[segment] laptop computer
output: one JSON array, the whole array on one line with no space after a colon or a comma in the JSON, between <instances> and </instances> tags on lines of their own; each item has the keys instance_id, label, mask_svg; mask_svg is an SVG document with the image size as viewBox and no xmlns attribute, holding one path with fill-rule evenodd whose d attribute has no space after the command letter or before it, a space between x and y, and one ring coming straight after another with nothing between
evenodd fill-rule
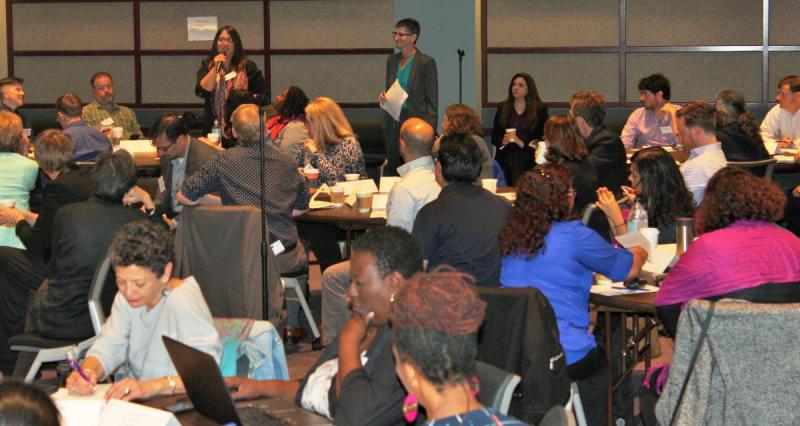
<instances>
[{"instance_id":1,"label":"laptop computer","mask_svg":"<svg viewBox=\"0 0 800 426\"><path fill-rule=\"evenodd\" d=\"M230 395L216 361L212 356L166 336L162 336L162 340L177 371L182 380L187 393L195 410L202 415L216 423L224 425L233 423L240 426L257 425L285 425L289 423L268 413L264 410L257 407L249 407L237 408Z\"/></svg>"}]
</instances>

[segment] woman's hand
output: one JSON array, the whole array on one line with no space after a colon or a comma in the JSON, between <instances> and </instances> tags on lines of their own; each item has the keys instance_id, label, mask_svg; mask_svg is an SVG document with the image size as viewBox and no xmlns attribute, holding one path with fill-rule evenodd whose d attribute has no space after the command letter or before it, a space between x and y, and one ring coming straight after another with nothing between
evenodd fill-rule
<instances>
[{"instance_id":1,"label":"woman's hand","mask_svg":"<svg viewBox=\"0 0 800 426\"><path fill-rule=\"evenodd\" d=\"M66 380L66 387L71 395L82 395L80 396L92 395L96 389L97 377L93 371L88 369L83 370L92 381L88 381L80 375L77 371L73 370Z\"/></svg>"},{"instance_id":2,"label":"woman's hand","mask_svg":"<svg viewBox=\"0 0 800 426\"><path fill-rule=\"evenodd\" d=\"M317 144L314 140L309 138L304 143L304 147L309 153L313 154L317 153L318 149L318 145Z\"/></svg>"},{"instance_id":3,"label":"woman's hand","mask_svg":"<svg viewBox=\"0 0 800 426\"><path fill-rule=\"evenodd\" d=\"M213 64L213 69L216 70L220 63L224 66L220 67L219 69L221 73L225 71L225 69L224 65L227 63L227 58L225 54L223 53L219 53L218 55L214 57Z\"/></svg>"},{"instance_id":4,"label":"woman's hand","mask_svg":"<svg viewBox=\"0 0 800 426\"><path fill-rule=\"evenodd\" d=\"M235 399L254 399L260 397L267 396L264 387L264 381L254 380L246 377L237 376L233 377L225 377L226 387L236 389L236 391L230 395Z\"/></svg>"},{"instance_id":5,"label":"woman's hand","mask_svg":"<svg viewBox=\"0 0 800 426\"><path fill-rule=\"evenodd\" d=\"M605 214L614 235L621 235L626 233L626 224L621 211L613 193L605 187L601 187L596 191L598 199L596 203L597 207Z\"/></svg>"},{"instance_id":6,"label":"woman's hand","mask_svg":"<svg viewBox=\"0 0 800 426\"><path fill-rule=\"evenodd\" d=\"M514 143L520 147L521 148L525 147L524 146L524 142L519 139L516 134L516 132L512 133L506 132L503 137L502 144L502 145L506 145L510 143Z\"/></svg>"},{"instance_id":7,"label":"woman's hand","mask_svg":"<svg viewBox=\"0 0 800 426\"><path fill-rule=\"evenodd\" d=\"M133 186L123 197L122 201L124 205L129 206L134 204L141 203L148 209L152 210L155 206L154 202L147 191L138 186Z\"/></svg>"},{"instance_id":8,"label":"woman's hand","mask_svg":"<svg viewBox=\"0 0 800 426\"><path fill-rule=\"evenodd\" d=\"M131 378L126 378L114 383L108 390L104 396L105 400L118 399L126 401L130 401L136 399L147 399L159 394L162 387L163 378L156 379L145 381L138 380Z\"/></svg>"},{"instance_id":9,"label":"woman's hand","mask_svg":"<svg viewBox=\"0 0 800 426\"><path fill-rule=\"evenodd\" d=\"M14 207L0 207L0 225L8 227L14 227L21 219L21 215L20 217L21 210Z\"/></svg>"},{"instance_id":10,"label":"woman's hand","mask_svg":"<svg viewBox=\"0 0 800 426\"><path fill-rule=\"evenodd\" d=\"M358 346L365 336L370 322L374 316L374 312L360 312L354 311L350 318L340 332L340 343L351 344Z\"/></svg>"},{"instance_id":11,"label":"woman's hand","mask_svg":"<svg viewBox=\"0 0 800 426\"><path fill-rule=\"evenodd\" d=\"M378 97L378 102L381 104L385 103L387 99L386 97L386 93L385 91L381 91Z\"/></svg>"}]
</instances>

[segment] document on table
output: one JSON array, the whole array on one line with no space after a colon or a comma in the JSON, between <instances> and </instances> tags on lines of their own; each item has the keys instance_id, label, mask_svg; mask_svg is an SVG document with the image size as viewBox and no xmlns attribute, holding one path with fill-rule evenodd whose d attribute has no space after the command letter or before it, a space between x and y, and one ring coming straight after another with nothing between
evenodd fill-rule
<instances>
[{"instance_id":1,"label":"document on table","mask_svg":"<svg viewBox=\"0 0 800 426\"><path fill-rule=\"evenodd\" d=\"M404 103L408 97L407 92L399 85L399 80L395 80L391 87L385 92L386 101L381 104L381 108L388 112L396 121L399 121L401 111Z\"/></svg>"},{"instance_id":2,"label":"document on table","mask_svg":"<svg viewBox=\"0 0 800 426\"><path fill-rule=\"evenodd\" d=\"M106 391L110 388L111 384L98 384L93 395L84 396L70 395L66 388L61 388L52 397L60 412L65 426L120 426L145 424L150 425L175 425L179 424L172 413L133 403L117 400L112 400L107 403L104 398Z\"/></svg>"},{"instance_id":3,"label":"document on table","mask_svg":"<svg viewBox=\"0 0 800 426\"><path fill-rule=\"evenodd\" d=\"M651 248L649 242L639 231L636 232L614 237L624 248L630 248L638 245L646 249L648 253L648 257L646 262L642 269L653 274L661 274L677 260L675 254L675 245L659 245L654 249Z\"/></svg>"},{"instance_id":4,"label":"document on table","mask_svg":"<svg viewBox=\"0 0 800 426\"><path fill-rule=\"evenodd\" d=\"M591 287L590 292L595 294L607 296L617 296L644 293L657 292L659 288L651 285L640 286L636 289L631 289L625 288L622 282L613 282L608 281L604 282L601 282Z\"/></svg>"}]
</instances>

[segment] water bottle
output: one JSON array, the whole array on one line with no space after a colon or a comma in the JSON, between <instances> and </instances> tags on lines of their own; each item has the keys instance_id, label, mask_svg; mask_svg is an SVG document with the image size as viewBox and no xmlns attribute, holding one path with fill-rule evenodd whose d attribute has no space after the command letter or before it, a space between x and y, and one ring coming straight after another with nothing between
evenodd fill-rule
<instances>
[{"instance_id":1,"label":"water bottle","mask_svg":"<svg viewBox=\"0 0 800 426\"><path fill-rule=\"evenodd\" d=\"M219 124L219 120L215 118L214 123L212 129L212 133L214 133L218 135L218 140L221 141L222 139L222 130Z\"/></svg>"},{"instance_id":2,"label":"water bottle","mask_svg":"<svg viewBox=\"0 0 800 426\"><path fill-rule=\"evenodd\" d=\"M633 208L629 214L627 223L628 233L632 233L644 228L648 228L648 215L646 211L637 197Z\"/></svg>"}]
</instances>

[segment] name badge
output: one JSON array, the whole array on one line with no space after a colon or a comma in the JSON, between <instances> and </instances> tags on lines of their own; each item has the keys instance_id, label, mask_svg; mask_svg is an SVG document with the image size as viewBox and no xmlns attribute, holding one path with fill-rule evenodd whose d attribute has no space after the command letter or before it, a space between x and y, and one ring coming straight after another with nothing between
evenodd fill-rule
<instances>
[{"instance_id":1,"label":"name badge","mask_svg":"<svg viewBox=\"0 0 800 426\"><path fill-rule=\"evenodd\" d=\"M100 124L103 126L111 126L114 124L114 120L110 117L109 117L100 122Z\"/></svg>"},{"instance_id":2,"label":"name badge","mask_svg":"<svg viewBox=\"0 0 800 426\"><path fill-rule=\"evenodd\" d=\"M281 241L279 239L270 245L270 246L275 256L277 256L284 252L285 252L285 248Z\"/></svg>"},{"instance_id":3,"label":"name badge","mask_svg":"<svg viewBox=\"0 0 800 426\"><path fill-rule=\"evenodd\" d=\"M159 193L163 193L164 192L166 188L165 187L164 177L162 176L160 177L159 177L157 182L158 186L158 191Z\"/></svg>"},{"instance_id":4,"label":"name badge","mask_svg":"<svg viewBox=\"0 0 800 426\"><path fill-rule=\"evenodd\" d=\"M673 133L672 128L671 126L661 126L660 129L661 134L671 134Z\"/></svg>"},{"instance_id":5,"label":"name badge","mask_svg":"<svg viewBox=\"0 0 800 426\"><path fill-rule=\"evenodd\" d=\"M225 75L225 77L224 77L226 82L229 81L237 76L237 72L233 71L231 71L231 72Z\"/></svg>"}]
</instances>

